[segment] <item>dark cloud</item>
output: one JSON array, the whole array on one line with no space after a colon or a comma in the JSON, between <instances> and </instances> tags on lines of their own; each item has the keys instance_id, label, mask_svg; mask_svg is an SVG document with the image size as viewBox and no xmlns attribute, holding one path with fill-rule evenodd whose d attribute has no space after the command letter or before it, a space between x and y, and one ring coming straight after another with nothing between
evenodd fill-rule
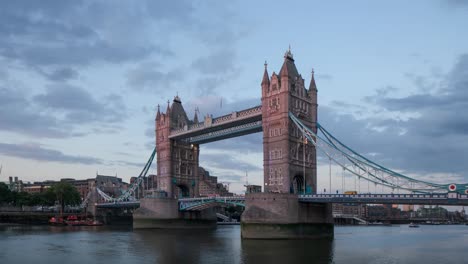
<instances>
[{"instance_id":1,"label":"dark cloud","mask_svg":"<svg viewBox=\"0 0 468 264\"><path fill-rule=\"evenodd\" d=\"M126 109L121 96L113 94L107 96L96 100L87 90L79 87L68 85L49 85L47 89L46 93L37 95L33 97L33 101L45 108L60 112L65 115L65 121L74 124L80 124L94 122L115 123L121 121L127 117Z\"/></svg>"},{"instance_id":2,"label":"dark cloud","mask_svg":"<svg viewBox=\"0 0 468 264\"><path fill-rule=\"evenodd\" d=\"M229 153L215 153L217 154L209 153L200 154L200 162L207 170L214 169L228 169L240 171L253 171L262 170L264 164L259 164L256 166L238 159L233 155Z\"/></svg>"},{"instance_id":3,"label":"dark cloud","mask_svg":"<svg viewBox=\"0 0 468 264\"><path fill-rule=\"evenodd\" d=\"M38 72L45 76L47 78L52 81L62 82L73 79L76 79L79 75L78 71L72 68L68 67L60 67L55 69L51 69L47 71L40 68L38 68Z\"/></svg>"},{"instance_id":4,"label":"dark cloud","mask_svg":"<svg viewBox=\"0 0 468 264\"><path fill-rule=\"evenodd\" d=\"M65 80L77 77L75 68L101 62L112 63L135 62L153 55L163 56L172 56L173 52L159 45L167 39L152 38L147 29L155 26L154 21L162 22L166 27L158 30L168 31L167 26L184 21L189 21L192 8L192 2L179 1L175 3L163 1L141 1L137 3L113 2L73 1L42 1L36 4L20 0L1 4L0 13L0 57L7 59L10 63L18 62L35 70L52 80Z\"/></svg>"},{"instance_id":5,"label":"dark cloud","mask_svg":"<svg viewBox=\"0 0 468 264\"><path fill-rule=\"evenodd\" d=\"M373 102L376 106L389 113L389 117L379 116L357 120L352 114L339 113L335 109L323 106L319 107L319 115L320 123L344 142L359 152L364 154L374 153L373 159L388 167L419 173L455 173L466 175L468 165L463 159L466 155L468 147L468 115L464 114L468 106L468 55L462 55L449 74L442 80L436 92L415 94L399 98L389 97L387 91L380 91L377 96L373 96L372 100L366 99L367 102ZM399 113L413 114L411 118L395 118Z\"/></svg>"},{"instance_id":6,"label":"dark cloud","mask_svg":"<svg viewBox=\"0 0 468 264\"><path fill-rule=\"evenodd\" d=\"M79 156L68 155L56 150L45 148L39 145L35 144L14 144L0 143L0 153L7 156L11 156L21 158L30 159L38 161L44 161L65 163L76 164L83 164L87 165L96 164L102 164L101 160L93 157Z\"/></svg>"},{"instance_id":7,"label":"dark cloud","mask_svg":"<svg viewBox=\"0 0 468 264\"><path fill-rule=\"evenodd\" d=\"M4 87L0 87L0 130L32 135L36 137L51 137L60 138L70 136L70 132L68 130L68 126L64 124L60 124L59 120L52 116L44 114L34 108L25 95L18 90L8 89Z\"/></svg>"},{"instance_id":8,"label":"dark cloud","mask_svg":"<svg viewBox=\"0 0 468 264\"><path fill-rule=\"evenodd\" d=\"M185 76L182 69L177 69L166 71L162 69L161 65L155 64L145 63L138 66L128 71L127 76L127 84L131 87L136 90L155 93L163 94L171 88L175 88L175 85L183 81Z\"/></svg>"},{"instance_id":9,"label":"dark cloud","mask_svg":"<svg viewBox=\"0 0 468 264\"><path fill-rule=\"evenodd\" d=\"M228 72L233 71L235 67L233 62L235 58L234 50L227 49L229 50L222 50L214 52L206 56L201 57L197 59L192 63L192 67L196 70L203 74L215 75L224 74Z\"/></svg>"},{"instance_id":10,"label":"dark cloud","mask_svg":"<svg viewBox=\"0 0 468 264\"><path fill-rule=\"evenodd\" d=\"M85 90L79 87L67 85L51 85L47 87L46 92L29 98L27 94L18 89L12 89L4 87L0 87L0 130L20 133L37 137L60 138L82 136L88 133L89 131L110 133L118 130L117 126L128 116L121 96L112 94L102 97L95 97Z\"/></svg>"},{"instance_id":11,"label":"dark cloud","mask_svg":"<svg viewBox=\"0 0 468 264\"><path fill-rule=\"evenodd\" d=\"M451 7L459 8L467 8L468 6L468 1L464 0L442 0L442 3L444 3Z\"/></svg>"}]
</instances>

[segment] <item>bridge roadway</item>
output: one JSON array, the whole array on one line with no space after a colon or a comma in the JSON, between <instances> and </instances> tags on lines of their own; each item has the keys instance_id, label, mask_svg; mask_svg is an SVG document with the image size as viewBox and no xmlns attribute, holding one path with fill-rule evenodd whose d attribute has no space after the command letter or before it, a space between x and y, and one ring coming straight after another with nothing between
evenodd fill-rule
<instances>
[{"instance_id":1,"label":"bridge roadway","mask_svg":"<svg viewBox=\"0 0 468 264\"><path fill-rule=\"evenodd\" d=\"M468 206L468 195L452 193L446 194L358 194L354 195L340 194L321 194L299 195L299 201L306 203L347 203L370 204L403 204L426 205L441 205ZM232 196L230 197L210 197L188 198L183 198L179 199L179 209L182 211L197 211L218 205L223 206L230 205L241 206L245 206L245 200L244 196ZM112 208L125 207L134 208L139 207L139 201L129 201L125 202L98 203L97 208Z\"/></svg>"}]
</instances>

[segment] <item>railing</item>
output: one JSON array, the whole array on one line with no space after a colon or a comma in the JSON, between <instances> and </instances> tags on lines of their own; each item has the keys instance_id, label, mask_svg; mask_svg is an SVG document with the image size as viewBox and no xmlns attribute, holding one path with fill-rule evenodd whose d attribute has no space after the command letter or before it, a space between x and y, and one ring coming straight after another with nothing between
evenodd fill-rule
<instances>
[{"instance_id":1,"label":"railing","mask_svg":"<svg viewBox=\"0 0 468 264\"><path fill-rule=\"evenodd\" d=\"M378 204L382 203L395 204L430 204L437 205L435 204L444 205L468 205L468 195L452 193L446 194L358 194L354 195L340 194L323 194L299 195L299 201L304 202L331 203L349 203Z\"/></svg>"},{"instance_id":2,"label":"railing","mask_svg":"<svg viewBox=\"0 0 468 264\"><path fill-rule=\"evenodd\" d=\"M188 210L199 210L207 208L211 206L214 206L218 204L229 204L239 206L245 206L245 197L241 196L232 196L227 197L209 197L191 198L187 198L179 199L179 210L183 211Z\"/></svg>"},{"instance_id":3,"label":"railing","mask_svg":"<svg viewBox=\"0 0 468 264\"><path fill-rule=\"evenodd\" d=\"M233 121L240 120L254 116L261 115L262 105L257 106L236 112L234 112L219 117L213 118L209 127L225 124ZM202 130L206 128L204 121L199 123L190 125L183 128L178 129L170 131L170 137L181 135L188 132L193 132Z\"/></svg>"}]
</instances>

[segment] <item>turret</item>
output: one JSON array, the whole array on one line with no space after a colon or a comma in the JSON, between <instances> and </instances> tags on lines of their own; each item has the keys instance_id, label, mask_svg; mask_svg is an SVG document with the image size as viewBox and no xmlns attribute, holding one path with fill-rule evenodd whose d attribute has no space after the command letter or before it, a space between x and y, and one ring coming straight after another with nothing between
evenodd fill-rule
<instances>
[{"instance_id":1,"label":"turret","mask_svg":"<svg viewBox=\"0 0 468 264\"><path fill-rule=\"evenodd\" d=\"M160 110L160 106L158 103L157 108L157 110L156 119L154 120L159 121L161 115Z\"/></svg>"},{"instance_id":2,"label":"turret","mask_svg":"<svg viewBox=\"0 0 468 264\"><path fill-rule=\"evenodd\" d=\"M292 55L291 50L289 47L289 50L285 52L284 58L284 62L279 73L280 80L281 84L281 89L289 90L291 85L299 75L296 67L294 63L293 54Z\"/></svg>"},{"instance_id":3,"label":"turret","mask_svg":"<svg viewBox=\"0 0 468 264\"><path fill-rule=\"evenodd\" d=\"M198 106L195 110L194 118L193 121L195 124L199 123L197 112L198 112Z\"/></svg>"}]
</instances>

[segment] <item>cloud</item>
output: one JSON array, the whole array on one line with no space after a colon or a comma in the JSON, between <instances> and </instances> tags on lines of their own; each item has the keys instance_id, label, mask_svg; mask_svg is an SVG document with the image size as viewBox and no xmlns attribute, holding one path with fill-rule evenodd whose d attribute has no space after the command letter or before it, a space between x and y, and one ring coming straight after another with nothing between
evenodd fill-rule
<instances>
[{"instance_id":1,"label":"cloud","mask_svg":"<svg viewBox=\"0 0 468 264\"><path fill-rule=\"evenodd\" d=\"M39 73L40 73L47 78L52 81L62 82L73 79L76 79L79 75L78 71L70 67L59 67L54 69L46 70L39 68L37 69Z\"/></svg>"},{"instance_id":2,"label":"cloud","mask_svg":"<svg viewBox=\"0 0 468 264\"><path fill-rule=\"evenodd\" d=\"M40 161L56 162L74 164L83 164L87 165L94 164L102 164L101 160L93 157L68 155L56 150L44 148L40 145L36 144L16 144L0 143L0 153L4 155Z\"/></svg>"},{"instance_id":3,"label":"cloud","mask_svg":"<svg viewBox=\"0 0 468 264\"><path fill-rule=\"evenodd\" d=\"M450 7L459 8L464 8L468 7L468 2L465 0L442 0L442 2Z\"/></svg>"},{"instance_id":4,"label":"cloud","mask_svg":"<svg viewBox=\"0 0 468 264\"><path fill-rule=\"evenodd\" d=\"M233 62L235 58L235 54L233 50L228 49L224 50L216 51L206 56L201 57L197 59L192 63L192 67L196 70L203 74L215 75L224 74L231 71L235 69Z\"/></svg>"},{"instance_id":5,"label":"cloud","mask_svg":"<svg viewBox=\"0 0 468 264\"><path fill-rule=\"evenodd\" d=\"M25 95L18 90L8 89L4 87L0 87L0 130L20 133L23 134L32 135L36 137L48 137L61 138L70 136L69 127L64 124L60 124L56 118L52 116L43 114L34 107L26 97Z\"/></svg>"},{"instance_id":6,"label":"cloud","mask_svg":"<svg viewBox=\"0 0 468 264\"><path fill-rule=\"evenodd\" d=\"M121 96L115 94L111 94L97 100L86 90L77 86L67 85L49 85L46 92L33 97L33 101L42 107L59 112L65 115L64 121L74 124L80 124L94 122L114 123L122 121L127 116L126 109Z\"/></svg>"},{"instance_id":7,"label":"cloud","mask_svg":"<svg viewBox=\"0 0 468 264\"><path fill-rule=\"evenodd\" d=\"M15 132L36 137L61 138L80 136L84 135L89 131L110 133L117 130L120 123L128 116L125 104L120 95L110 94L102 97L96 98L87 91L77 86L65 85L50 85L44 93L35 95L31 98L24 92L18 89L13 89L0 86L0 130L6 131ZM93 129L95 124L99 125Z\"/></svg>"},{"instance_id":8,"label":"cloud","mask_svg":"<svg viewBox=\"0 0 468 264\"><path fill-rule=\"evenodd\" d=\"M163 94L171 88L173 88L179 83L184 80L184 74L182 69L175 69L167 71L164 71L161 66L157 63L143 63L132 69L127 72L127 84L131 87L136 90L150 92L155 92L159 94Z\"/></svg>"},{"instance_id":9,"label":"cloud","mask_svg":"<svg viewBox=\"0 0 468 264\"><path fill-rule=\"evenodd\" d=\"M451 71L439 82L438 89L430 92L422 92L398 98L390 97L387 91L378 91L379 96L374 96L371 101L366 98L366 102L372 102L374 106L395 115L387 116L377 115L366 118L357 119L354 115L340 112L331 107L321 106L319 110L319 121L329 131L350 147L363 154L376 153L372 158L383 166L424 175L441 173L439 175L456 174L465 175L465 181L467 177L468 164L463 160L468 148L468 116L464 114L468 106L468 55L461 55ZM418 113L409 119L398 119L398 113Z\"/></svg>"},{"instance_id":10,"label":"cloud","mask_svg":"<svg viewBox=\"0 0 468 264\"><path fill-rule=\"evenodd\" d=\"M200 155L202 163L205 165L207 170L214 169L229 169L239 171L249 171L262 170L262 166L256 166L236 158L232 153L228 153L224 152L225 153L204 153Z\"/></svg>"},{"instance_id":11,"label":"cloud","mask_svg":"<svg viewBox=\"0 0 468 264\"><path fill-rule=\"evenodd\" d=\"M158 30L170 33L168 26L190 20L190 13L192 9L192 3L188 1L179 1L175 3L163 1L139 1L138 3L112 2L73 1L69 2L48 0L33 4L20 0L1 4L0 13L0 55L10 63L20 63L52 80L65 80L77 77L77 69L98 63L115 63L136 62L151 56L172 56L173 52L161 45L168 39L154 38L152 30ZM156 21L163 26L158 29Z\"/></svg>"}]
</instances>

